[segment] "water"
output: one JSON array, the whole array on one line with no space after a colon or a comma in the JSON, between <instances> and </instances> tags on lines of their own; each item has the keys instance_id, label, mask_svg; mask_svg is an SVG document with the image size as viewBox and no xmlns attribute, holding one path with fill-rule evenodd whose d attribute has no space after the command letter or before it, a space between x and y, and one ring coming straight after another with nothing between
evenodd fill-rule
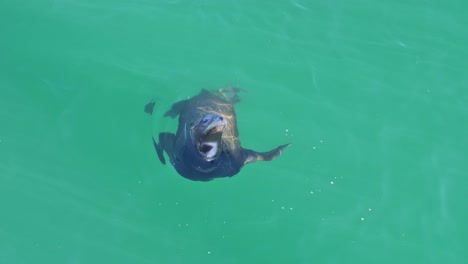
<instances>
[{"instance_id":1,"label":"water","mask_svg":"<svg viewBox=\"0 0 468 264\"><path fill-rule=\"evenodd\" d=\"M436 2L404 1L279 1L261 4L250 1L42 1L21 5L12 1L0 2L0 203L2 210L0 221L0 259L2 263L374 263L463 263L466 258L466 192L468 108L466 5L463 1ZM242 146L258 150L266 150L285 143L293 143L278 160L247 165L236 177L204 183L193 182L180 177L172 167L160 165L150 141L154 123L175 130L169 119L159 124L143 113L144 105L153 98L159 100L160 111L175 101L195 95L201 88L216 89L231 83L248 90L236 109Z\"/></svg>"}]
</instances>

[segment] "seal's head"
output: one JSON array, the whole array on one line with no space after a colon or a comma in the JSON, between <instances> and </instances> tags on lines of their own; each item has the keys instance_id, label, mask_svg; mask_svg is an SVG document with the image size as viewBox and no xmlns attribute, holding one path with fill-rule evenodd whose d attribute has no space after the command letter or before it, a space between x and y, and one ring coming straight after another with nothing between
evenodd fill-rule
<instances>
[{"instance_id":1,"label":"seal's head","mask_svg":"<svg viewBox=\"0 0 468 264\"><path fill-rule=\"evenodd\" d=\"M191 128L191 136L192 142L201 158L207 161L211 161L217 158L221 154L222 148L222 134L227 122L222 116L213 114L206 114L197 122L195 122Z\"/></svg>"}]
</instances>

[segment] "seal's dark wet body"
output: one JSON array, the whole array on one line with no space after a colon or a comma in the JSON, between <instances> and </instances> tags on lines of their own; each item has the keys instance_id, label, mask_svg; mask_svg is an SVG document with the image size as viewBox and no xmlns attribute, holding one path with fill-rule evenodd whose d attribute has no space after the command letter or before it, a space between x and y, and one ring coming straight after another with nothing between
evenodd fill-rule
<instances>
[{"instance_id":1,"label":"seal's dark wet body","mask_svg":"<svg viewBox=\"0 0 468 264\"><path fill-rule=\"evenodd\" d=\"M166 163L163 152L167 153L171 163L180 175L191 180L206 181L221 177L230 177L236 175L245 164L261 160L269 161L275 159L289 144L280 146L268 152L261 153L251 150L242 148L238 139L238 134L235 111L233 105L239 101L238 94L240 90L233 87L229 87L215 91L208 91L203 89L200 93L191 99L183 100L173 104L171 109L163 115L173 118L179 116L179 122L176 134L168 133L160 133L157 142L153 137L153 143L161 163ZM151 113L155 102L150 102L145 108L146 112Z\"/></svg>"}]
</instances>

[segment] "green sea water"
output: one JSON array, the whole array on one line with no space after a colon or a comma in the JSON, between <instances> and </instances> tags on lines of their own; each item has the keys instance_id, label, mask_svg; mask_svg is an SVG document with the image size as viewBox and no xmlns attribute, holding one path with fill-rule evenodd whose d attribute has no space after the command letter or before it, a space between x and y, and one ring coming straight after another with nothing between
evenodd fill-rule
<instances>
[{"instance_id":1,"label":"green sea water","mask_svg":"<svg viewBox=\"0 0 468 264\"><path fill-rule=\"evenodd\" d=\"M278 1L86 0L41 0L25 2L2 0L0 8L0 263L464 263L468 257L467 194L468 148L468 21L466 1L339 1L285 0ZM246 165L238 175L205 183L185 180L170 166L159 164L150 136L160 130L175 130L175 121L145 115L143 109L148 100L157 99L156 113L162 114L171 103L197 94L201 88L217 89L230 84L247 89L236 108L241 142L246 147L262 151L287 143L293 143L277 160Z\"/></svg>"}]
</instances>

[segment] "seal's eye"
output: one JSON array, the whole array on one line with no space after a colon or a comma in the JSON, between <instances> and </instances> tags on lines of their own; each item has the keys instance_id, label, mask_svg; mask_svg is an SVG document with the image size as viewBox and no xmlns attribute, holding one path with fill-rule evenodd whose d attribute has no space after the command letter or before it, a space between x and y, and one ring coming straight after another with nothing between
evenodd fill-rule
<instances>
[{"instance_id":1,"label":"seal's eye","mask_svg":"<svg viewBox=\"0 0 468 264\"><path fill-rule=\"evenodd\" d=\"M203 124L205 124L210 120L207 118L203 118L202 121Z\"/></svg>"}]
</instances>

